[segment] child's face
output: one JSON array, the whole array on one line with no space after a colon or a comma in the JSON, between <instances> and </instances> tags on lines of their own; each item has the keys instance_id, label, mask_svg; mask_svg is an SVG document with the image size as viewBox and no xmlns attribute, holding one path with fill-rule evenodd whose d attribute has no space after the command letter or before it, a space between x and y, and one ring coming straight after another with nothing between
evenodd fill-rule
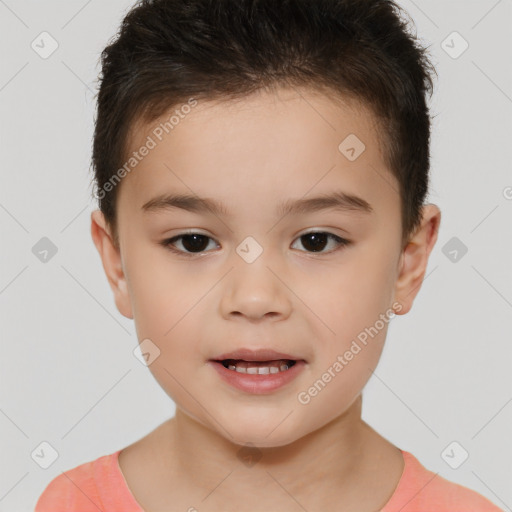
<instances>
[{"instance_id":1,"label":"child's face","mask_svg":"<svg viewBox=\"0 0 512 512\"><path fill-rule=\"evenodd\" d=\"M198 102L160 142L153 131L172 114L137 132L129 152L139 150L151 136L156 145L122 181L118 205L120 250L119 266L112 274L117 306L126 317L134 318L139 341L150 339L161 353L149 367L159 383L182 411L231 441L266 446L285 445L316 430L350 409L376 366L382 350L393 303L406 313L417 291L407 288L402 271L399 185L384 165L372 119L366 111L344 109L324 96L301 90L302 97L292 90L280 90L279 97L265 93L231 104ZM218 368L212 360L240 348L273 350L306 361L292 368L295 377L276 389L239 389L220 376L233 370ZM358 196L371 205L371 209L315 209L283 215L278 208L283 202L305 200L337 192ZM143 205L164 194L192 195L222 203L227 213L168 208L144 210ZM349 134L355 134L367 148L352 162L338 148ZM190 230L210 238L178 239L172 245L180 255L161 243ZM305 232L330 233L352 242L341 246L334 237L304 237ZM242 381L261 377L237 373ZM260 382L276 375L262 375Z\"/></svg>"}]
</instances>

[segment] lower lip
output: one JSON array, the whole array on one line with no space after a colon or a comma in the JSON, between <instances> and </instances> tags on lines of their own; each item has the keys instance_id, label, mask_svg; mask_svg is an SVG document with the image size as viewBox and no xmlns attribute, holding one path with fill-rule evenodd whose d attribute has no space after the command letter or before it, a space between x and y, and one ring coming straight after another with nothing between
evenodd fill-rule
<instances>
[{"instance_id":1,"label":"lower lip","mask_svg":"<svg viewBox=\"0 0 512 512\"><path fill-rule=\"evenodd\" d=\"M272 374L251 374L243 373L228 369L220 362L210 360L209 362L217 371L222 379L229 384L238 389L245 392L255 394L263 394L270 393L284 386L298 376L300 372L305 368L305 361L298 361L291 367L287 370Z\"/></svg>"}]
</instances>

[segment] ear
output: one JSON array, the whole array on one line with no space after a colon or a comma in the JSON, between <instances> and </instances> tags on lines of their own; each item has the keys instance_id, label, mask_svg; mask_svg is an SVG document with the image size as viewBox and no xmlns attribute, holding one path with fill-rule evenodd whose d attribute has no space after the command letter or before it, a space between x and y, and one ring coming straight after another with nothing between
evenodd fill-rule
<instances>
[{"instance_id":1,"label":"ear","mask_svg":"<svg viewBox=\"0 0 512 512\"><path fill-rule=\"evenodd\" d=\"M115 303L120 313L127 318L133 319L133 315L130 298L128 291L127 283L122 264L120 249L116 248L111 235L110 229L105 220L103 213L99 210L96 210L91 213L91 235L95 245L100 255L105 273L114 295Z\"/></svg>"},{"instance_id":2,"label":"ear","mask_svg":"<svg viewBox=\"0 0 512 512\"><path fill-rule=\"evenodd\" d=\"M405 314L409 312L412 306L414 299L419 291L424 278L430 254L437 240L441 217L441 213L438 207L432 204L423 205L422 212L422 220L420 225L412 236L401 254L399 266L399 272L395 286L395 300L401 305L401 309L395 309L396 314Z\"/></svg>"}]
</instances>

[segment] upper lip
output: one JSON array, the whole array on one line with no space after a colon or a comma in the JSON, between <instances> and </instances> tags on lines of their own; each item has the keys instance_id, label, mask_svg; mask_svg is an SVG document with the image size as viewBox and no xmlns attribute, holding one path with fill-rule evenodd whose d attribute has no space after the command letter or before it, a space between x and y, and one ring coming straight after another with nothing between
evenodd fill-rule
<instances>
[{"instance_id":1,"label":"upper lip","mask_svg":"<svg viewBox=\"0 0 512 512\"><path fill-rule=\"evenodd\" d=\"M303 359L295 355L278 352L270 349L258 349L254 350L246 348L241 348L231 352L222 354L212 359L215 361L222 361L231 359L234 360L257 361L287 360L299 361Z\"/></svg>"}]
</instances>

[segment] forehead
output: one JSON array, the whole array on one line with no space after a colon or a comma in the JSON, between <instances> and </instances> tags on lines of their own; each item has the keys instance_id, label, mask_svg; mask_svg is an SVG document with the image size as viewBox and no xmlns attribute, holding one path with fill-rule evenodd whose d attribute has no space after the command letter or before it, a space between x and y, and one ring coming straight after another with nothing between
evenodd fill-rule
<instances>
[{"instance_id":1,"label":"forehead","mask_svg":"<svg viewBox=\"0 0 512 512\"><path fill-rule=\"evenodd\" d=\"M310 191L320 193L342 187L348 193L365 197L368 202L398 201L398 185L385 166L376 119L367 108L355 101L329 96L316 91L292 88L269 92L259 92L245 98L228 101L197 101L194 106L176 105L154 122L134 125L129 145L129 154L146 146L152 147L123 180L123 191L118 202L141 211L144 204L164 192L176 192L203 197L213 197L234 208L251 206L253 215L264 197L265 203L287 197L302 197Z\"/></svg>"}]
</instances>

